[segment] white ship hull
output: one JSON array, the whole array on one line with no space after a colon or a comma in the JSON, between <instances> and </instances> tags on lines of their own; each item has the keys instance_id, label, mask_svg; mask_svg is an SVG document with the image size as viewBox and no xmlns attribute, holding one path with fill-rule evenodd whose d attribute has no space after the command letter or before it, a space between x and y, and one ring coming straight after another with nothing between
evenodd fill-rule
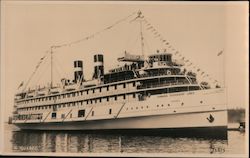
<instances>
[{"instance_id":1,"label":"white ship hull","mask_svg":"<svg viewBox=\"0 0 250 158\"><path fill-rule=\"evenodd\" d=\"M161 129L159 130L168 129L207 129L205 130L212 129L212 130L219 129L225 132L227 128L227 110L223 98L224 94L224 90L205 90L203 91L185 92L153 96L145 101L121 103L119 104L97 106L85 108L88 114L89 113L94 110L96 112L95 116L88 115L82 118L75 117L63 119L60 118L54 119L47 118L46 120L34 121L21 121L13 123L22 129L41 130L87 130L85 131L94 130L137 130L144 131ZM112 115L105 113L111 107L113 107L113 111ZM138 110L131 110L131 107L138 107ZM75 108L76 112L80 109L79 108ZM67 111L61 111L63 113L67 113ZM73 110L70 112L74 114L74 110ZM171 106L167 106L170 104L171 102ZM49 113L45 115L51 115Z\"/></svg>"},{"instance_id":2,"label":"white ship hull","mask_svg":"<svg viewBox=\"0 0 250 158\"><path fill-rule=\"evenodd\" d=\"M204 138L209 137L223 139L227 139L227 120L224 118L227 118L227 111L217 111L213 112L205 112L199 113L179 114L168 115L150 116L146 116L131 118L107 119L108 120L82 121L71 122L57 123L46 123L38 124L40 123L28 124L21 124L17 125L22 129L31 130L48 130L59 131L66 130L70 131L75 130L83 130L86 132L108 134L123 134L156 135L181 136L190 137L200 137ZM207 119L211 114L215 118L214 122L210 123Z\"/></svg>"},{"instance_id":3,"label":"white ship hull","mask_svg":"<svg viewBox=\"0 0 250 158\"><path fill-rule=\"evenodd\" d=\"M215 111L213 112L202 112L182 114L171 114L152 116L147 116L135 117L111 119L99 120L85 121L63 122L38 123L29 123L15 124L22 129L45 130L99 130L122 129L154 129L177 128L192 128L215 127L227 127L227 120L224 118L227 118L227 111ZM211 114L215 118L213 122L209 122L208 119Z\"/></svg>"}]
</instances>

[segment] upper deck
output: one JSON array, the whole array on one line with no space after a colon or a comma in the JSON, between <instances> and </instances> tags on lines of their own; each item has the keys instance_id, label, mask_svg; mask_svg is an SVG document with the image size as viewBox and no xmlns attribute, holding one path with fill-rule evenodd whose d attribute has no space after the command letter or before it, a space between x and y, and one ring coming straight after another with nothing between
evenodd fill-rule
<instances>
[{"instance_id":1,"label":"upper deck","mask_svg":"<svg viewBox=\"0 0 250 158\"><path fill-rule=\"evenodd\" d=\"M178 64L172 61L171 54L165 53L157 53L157 54L149 56L147 60L142 61L142 58L133 58L133 60L128 60L127 58L119 59L118 60L127 62L122 66L112 70L102 75L95 74L100 77L94 78L91 80L84 81L80 83L70 83L66 84L56 87L46 87L35 89L30 90L16 94L15 98L15 102L17 105L25 103L38 103L51 100L55 100L53 98L73 97L80 94L82 95L85 94L85 99L89 100L97 98L111 96L115 96L123 94L137 94L143 92L150 91L150 93L154 94L152 87L157 91L157 90L162 88L168 86L169 88L178 86L185 87L198 87L199 90L200 87L196 80L196 76L189 72L181 71L181 65ZM105 92L105 95L96 95L94 91ZM88 95L92 91L94 95ZM120 90L119 87L124 87ZM98 61L98 58L95 59ZM128 87L129 89L125 88ZM103 62L103 56L102 59Z\"/></svg>"}]
</instances>

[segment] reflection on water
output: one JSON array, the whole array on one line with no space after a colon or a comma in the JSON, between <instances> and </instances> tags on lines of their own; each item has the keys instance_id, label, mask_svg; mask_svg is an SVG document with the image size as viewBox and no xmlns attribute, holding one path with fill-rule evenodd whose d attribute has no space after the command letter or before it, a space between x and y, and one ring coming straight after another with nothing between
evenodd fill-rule
<instances>
[{"instance_id":1,"label":"reflection on water","mask_svg":"<svg viewBox=\"0 0 250 158\"><path fill-rule=\"evenodd\" d=\"M164 136L142 136L120 135L88 134L80 131L76 132L71 132L41 131L10 131L8 136L6 136L6 139L9 139L10 144L9 151L20 152L56 152L89 153L191 153L209 154L232 153L244 153L244 144L245 134L237 131L228 131L228 140L211 139L191 138L175 138Z\"/></svg>"}]
</instances>

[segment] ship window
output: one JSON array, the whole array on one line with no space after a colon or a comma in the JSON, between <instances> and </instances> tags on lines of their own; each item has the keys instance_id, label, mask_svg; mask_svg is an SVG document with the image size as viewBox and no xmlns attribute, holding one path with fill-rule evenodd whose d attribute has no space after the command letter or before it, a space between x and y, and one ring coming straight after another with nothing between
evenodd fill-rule
<instances>
[{"instance_id":1,"label":"ship window","mask_svg":"<svg viewBox=\"0 0 250 158\"><path fill-rule=\"evenodd\" d=\"M117 85L116 86L115 84L114 89L117 89Z\"/></svg>"},{"instance_id":2,"label":"ship window","mask_svg":"<svg viewBox=\"0 0 250 158\"><path fill-rule=\"evenodd\" d=\"M82 94L80 95L83 95L83 91L79 92Z\"/></svg>"},{"instance_id":3,"label":"ship window","mask_svg":"<svg viewBox=\"0 0 250 158\"><path fill-rule=\"evenodd\" d=\"M124 82L123 87L124 88L126 88L126 84Z\"/></svg>"},{"instance_id":4,"label":"ship window","mask_svg":"<svg viewBox=\"0 0 250 158\"><path fill-rule=\"evenodd\" d=\"M102 88L98 89L101 91L99 92L102 92Z\"/></svg>"},{"instance_id":5,"label":"ship window","mask_svg":"<svg viewBox=\"0 0 250 158\"><path fill-rule=\"evenodd\" d=\"M55 119L56 117L56 113L54 111L51 115L52 119Z\"/></svg>"},{"instance_id":6,"label":"ship window","mask_svg":"<svg viewBox=\"0 0 250 158\"><path fill-rule=\"evenodd\" d=\"M89 103L87 99L86 104L88 104Z\"/></svg>"},{"instance_id":7,"label":"ship window","mask_svg":"<svg viewBox=\"0 0 250 158\"><path fill-rule=\"evenodd\" d=\"M78 117L84 117L85 115L85 110L79 110L78 113Z\"/></svg>"},{"instance_id":8,"label":"ship window","mask_svg":"<svg viewBox=\"0 0 250 158\"><path fill-rule=\"evenodd\" d=\"M124 93L123 98L124 99L126 99L126 95Z\"/></svg>"},{"instance_id":9,"label":"ship window","mask_svg":"<svg viewBox=\"0 0 250 158\"><path fill-rule=\"evenodd\" d=\"M102 99L100 97L99 101L102 102Z\"/></svg>"},{"instance_id":10,"label":"ship window","mask_svg":"<svg viewBox=\"0 0 250 158\"><path fill-rule=\"evenodd\" d=\"M61 118L65 118L65 114L61 114Z\"/></svg>"},{"instance_id":11,"label":"ship window","mask_svg":"<svg viewBox=\"0 0 250 158\"><path fill-rule=\"evenodd\" d=\"M97 103L97 99L95 99L95 103Z\"/></svg>"},{"instance_id":12,"label":"ship window","mask_svg":"<svg viewBox=\"0 0 250 158\"><path fill-rule=\"evenodd\" d=\"M112 114L112 109L109 109L109 114Z\"/></svg>"},{"instance_id":13,"label":"ship window","mask_svg":"<svg viewBox=\"0 0 250 158\"><path fill-rule=\"evenodd\" d=\"M107 91L109 91L109 86L107 86Z\"/></svg>"},{"instance_id":14,"label":"ship window","mask_svg":"<svg viewBox=\"0 0 250 158\"><path fill-rule=\"evenodd\" d=\"M109 101L109 97L107 97L107 103Z\"/></svg>"},{"instance_id":15,"label":"ship window","mask_svg":"<svg viewBox=\"0 0 250 158\"><path fill-rule=\"evenodd\" d=\"M134 88L136 84L134 83L136 82L133 82L133 86Z\"/></svg>"},{"instance_id":16,"label":"ship window","mask_svg":"<svg viewBox=\"0 0 250 158\"><path fill-rule=\"evenodd\" d=\"M88 95L89 93L88 89L87 91L86 91Z\"/></svg>"},{"instance_id":17,"label":"ship window","mask_svg":"<svg viewBox=\"0 0 250 158\"><path fill-rule=\"evenodd\" d=\"M117 96L116 97L115 95L114 100L117 100Z\"/></svg>"},{"instance_id":18,"label":"ship window","mask_svg":"<svg viewBox=\"0 0 250 158\"><path fill-rule=\"evenodd\" d=\"M90 100L91 105L92 104L92 100Z\"/></svg>"},{"instance_id":19,"label":"ship window","mask_svg":"<svg viewBox=\"0 0 250 158\"><path fill-rule=\"evenodd\" d=\"M93 93L95 93L95 89L93 89Z\"/></svg>"},{"instance_id":20,"label":"ship window","mask_svg":"<svg viewBox=\"0 0 250 158\"><path fill-rule=\"evenodd\" d=\"M94 116L94 111L92 111L92 116Z\"/></svg>"},{"instance_id":21,"label":"ship window","mask_svg":"<svg viewBox=\"0 0 250 158\"><path fill-rule=\"evenodd\" d=\"M136 96L135 92L133 95L133 98L137 97Z\"/></svg>"}]
</instances>

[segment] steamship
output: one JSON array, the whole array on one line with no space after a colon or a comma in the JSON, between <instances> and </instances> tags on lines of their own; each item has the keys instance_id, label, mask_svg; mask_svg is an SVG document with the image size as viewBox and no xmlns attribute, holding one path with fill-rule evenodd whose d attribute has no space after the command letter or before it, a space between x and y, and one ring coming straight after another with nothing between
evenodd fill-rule
<instances>
[{"instance_id":1,"label":"steamship","mask_svg":"<svg viewBox=\"0 0 250 158\"><path fill-rule=\"evenodd\" d=\"M85 79L83 61L79 60L74 61L74 80L63 78L58 86L51 84L42 88L31 89L25 90L15 94L14 103L14 110L12 119L12 123L22 129L27 130L74 130L97 131L134 131L155 133L153 131L169 131L188 130L192 133L196 131L203 131L207 134L214 134L218 131L226 132L227 126L227 110L225 100L225 89L220 87L212 87L208 84L198 81L196 73L183 69L184 63L173 59L172 54L166 51L156 51L148 56L140 55L134 55L129 52L124 52L124 56L118 58L118 62L123 66L116 67L108 71L104 71L104 55L100 53L94 55L94 70L92 79Z\"/></svg>"}]
</instances>

